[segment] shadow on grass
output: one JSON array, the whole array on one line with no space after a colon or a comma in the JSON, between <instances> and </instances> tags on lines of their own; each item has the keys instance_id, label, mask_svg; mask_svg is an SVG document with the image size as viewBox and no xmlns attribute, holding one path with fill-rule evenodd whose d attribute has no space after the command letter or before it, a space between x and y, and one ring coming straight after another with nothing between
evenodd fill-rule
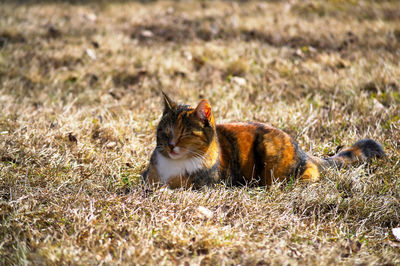
<instances>
[{"instance_id":1,"label":"shadow on grass","mask_svg":"<svg viewBox=\"0 0 400 266\"><path fill-rule=\"evenodd\" d=\"M321 50L331 51L354 50L362 48L373 49L381 49L393 52L400 48L400 37L385 36L378 42L375 37L367 35L360 37L349 31L341 35L336 36L327 34L323 36L300 32L290 35L286 32L268 28L264 30L254 29L243 29L231 26L227 18L220 16L211 16L194 19L190 19L173 16L167 16L157 21L152 20L148 23L145 22L140 24L134 25L127 31L131 38L136 40L142 44L162 43L166 42L177 43L184 43L194 41L210 41L214 40L233 41L242 41L249 42L256 41L276 47L289 47L293 48L312 47Z\"/></svg>"}]
</instances>

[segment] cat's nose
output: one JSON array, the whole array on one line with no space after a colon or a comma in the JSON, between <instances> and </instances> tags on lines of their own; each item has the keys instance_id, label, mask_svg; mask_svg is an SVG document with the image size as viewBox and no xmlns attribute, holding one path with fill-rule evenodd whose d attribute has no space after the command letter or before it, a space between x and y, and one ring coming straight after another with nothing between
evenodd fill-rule
<instances>
[{"instance_id":1,"label":"cat's nose","mask_svg":"<svg viewBox=\"0 0 400 266\"><path fill-rule=\"evenodd\" d=\"M175 145L175 143L171 141L171 142L168 143L168 147L172 150L174 149Z\"/></svg>"}]
</instances>

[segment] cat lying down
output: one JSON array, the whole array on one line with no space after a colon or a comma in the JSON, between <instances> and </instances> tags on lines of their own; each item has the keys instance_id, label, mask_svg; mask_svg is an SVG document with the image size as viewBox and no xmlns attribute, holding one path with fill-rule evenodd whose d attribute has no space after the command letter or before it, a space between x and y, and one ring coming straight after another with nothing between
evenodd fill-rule
<instances>
[{"instance_id":1,"label":"cat lying down","mask_svg":"<svg viewBox=\"0 0 400 266\"><path fill-rule=\"evenodd\" d=\"M157 145L151 156L150 163L142 175L144 182L151 185L166 185L171 188L188 187L199 187L212 184L221 181L237 185L244 184L269 185L275 180L280 181L292 176L309 181L318 181L320 174L320 170L326 167L340 167L375 157L384 157L384 152L382 146L374 140L364 139L357 142L352 146L329 158L320 158L306 154L287 133L266 124L255 122L246 122L215 124L210 105L206 100L201 100L196 108L186 105L175 104L164 92L164 112L157 128Z\"/></svg>"}]
</instances>

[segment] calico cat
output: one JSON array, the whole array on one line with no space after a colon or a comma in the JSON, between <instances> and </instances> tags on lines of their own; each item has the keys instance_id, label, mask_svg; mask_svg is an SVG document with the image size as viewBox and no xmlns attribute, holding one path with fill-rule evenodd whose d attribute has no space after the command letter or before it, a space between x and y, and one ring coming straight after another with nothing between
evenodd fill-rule
<instances>
[{"instance_id":1,"label":"calico cat","mask_svg":"<svg viewBox=\"0 0 400 266\"><path fill-rule=\"evenodd\" d=\"M318 181L320 174L320 170L328 166L339 167L360 161L364 161L373 157L383 157L385 153L381 145L373 140L367 139L360 140L352 146L329 158L319 158L306 154L288 134L278 129L262 123L254 122L246 122L215 124L210 105L206 100L202 99L196 108L186 105L178 105L164 93L164 112L157 128L157 145L151 156L149 165L142 175L144 181L149 184L156 185L166 185L172 188L209 185L221 181L236 185L248 184L265 186L269 185L275 180L283 180L291 176L297 177L309 181Z\"/></svg>"}]
</instances>

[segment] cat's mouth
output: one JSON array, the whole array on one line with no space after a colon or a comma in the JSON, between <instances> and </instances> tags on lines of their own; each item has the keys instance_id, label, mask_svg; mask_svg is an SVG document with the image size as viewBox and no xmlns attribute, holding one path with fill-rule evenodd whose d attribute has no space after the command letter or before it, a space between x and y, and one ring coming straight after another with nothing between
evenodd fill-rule
<instances>
[{"instance_id":1,"label":"cat's mouth","mask_svg":"<svg viewBox=\"0 0 400 266\"><path fill-rule=\"evenodd\" d=\"M184 154L180 151L179 147L175 147L169 151L168 154L171 159L178 159L182 158Z\"/></svg>"},{"instance_id":2,"label":"cat's mouth","mask_svg":"<svg viewBox=\"0 0 400 266\"><path fill-rule=\"evenodd\" d=\"M178 153L173 151L169 151L171 152L168 152L169 157L172 159L179 159L183 157L183 154L182 153Z\"/></svg>"}]
</instances>

